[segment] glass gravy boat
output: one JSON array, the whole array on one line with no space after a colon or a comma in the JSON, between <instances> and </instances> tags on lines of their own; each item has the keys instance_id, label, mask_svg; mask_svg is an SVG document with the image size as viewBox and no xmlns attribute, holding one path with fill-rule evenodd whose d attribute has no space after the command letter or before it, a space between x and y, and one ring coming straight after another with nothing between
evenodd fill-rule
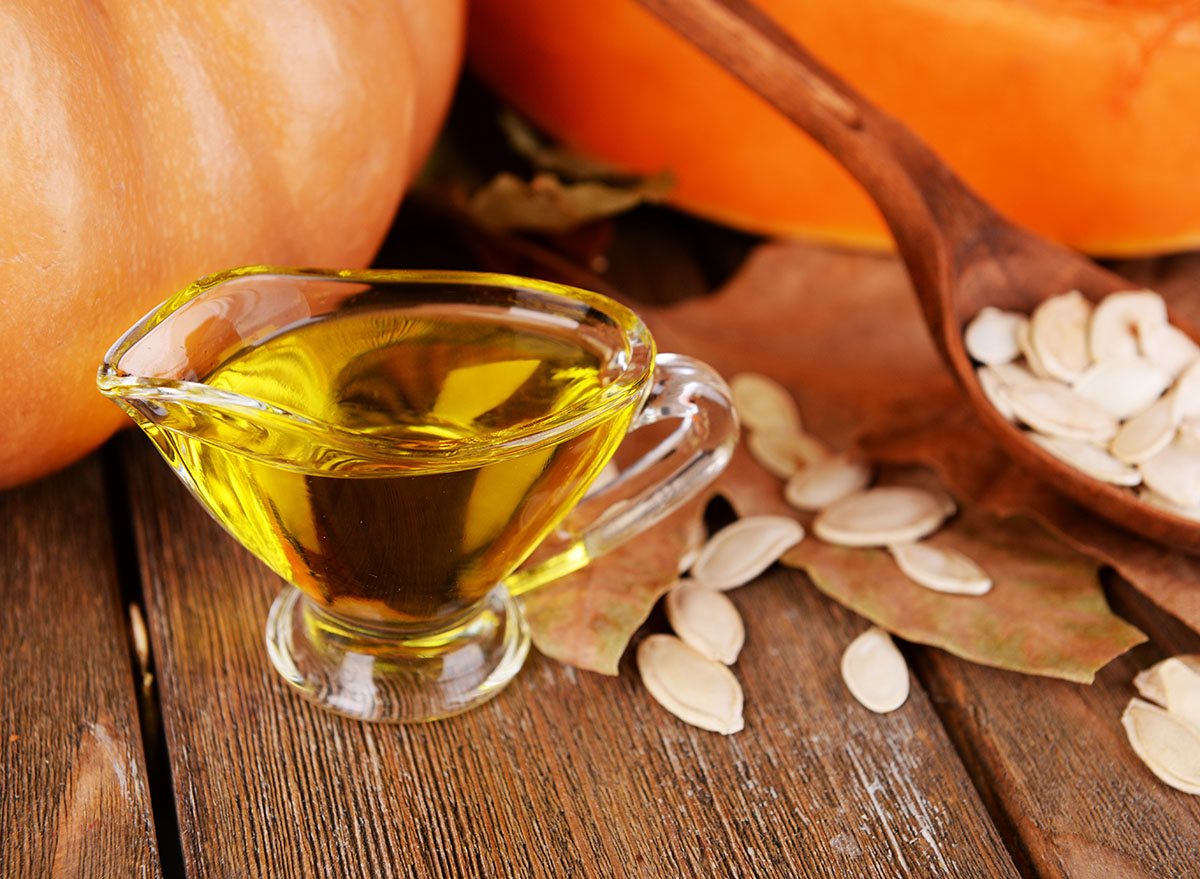
<instances>
[{"instance_id":1,"label":"glass gravy boat","mask_svg":"<svg viewBox=\"0 0 1200 879\"><path fill-rule=\"evenodd\" d=\"M728 460L738 431L727 388L717 375L696 360L656 352L649 332L632 311L597 294L525 278L481 273L408 271L324 271L252 267L223 272L190 285L142 319L112 346L98 372L98 386L145 431L169 465L214 518L249 550L291 584L276 598L267 623L267 649L278 672L306 696L332 711L367 720L406 722L449 716L488 700L517 673L529 649L529 632L515 596L573 570L664 517L717 476ZM679 419L676 429L610 484L584 496L629 430L665 419ZM558 550L548 558L520 567L556 528Z\"/></svg>"}]
</instances>

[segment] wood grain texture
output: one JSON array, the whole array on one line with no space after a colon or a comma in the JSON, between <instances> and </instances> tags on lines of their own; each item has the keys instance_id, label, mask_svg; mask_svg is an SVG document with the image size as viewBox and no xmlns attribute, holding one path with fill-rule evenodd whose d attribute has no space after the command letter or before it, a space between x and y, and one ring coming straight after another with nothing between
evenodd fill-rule
<instances>
[{"instance_id":1,"label":"wood grain texture","mask_svg":"<svg viewBox=\"0 0 1200 879\"><path fill-rule=\"evenodd\" d=\"M1135 692L1131 681L1137 672L1170 654L1200 651L1200 637L1164 616L1128 585L1114 577L1114 605L1151 635L1153 641L1108 664L1091 687L1019 676L963 662L937 650L914 651L915 667L1000 825L1012 834L1017 860L1029 874L1041 877L1120 877L1124 879L1190 879L1200 872L1200 799L1164 786L1133 754L1120 723L1120 715Z\"/></svg>"},{"instance_id":2,"label":"wood grain texture","mask_svg":"<svg viewBox=\"0 0 1200 879\"><path fill-rule=\"evenodd\" d=\"M1017 873L920 688L901 711L884 717L869 714L846 694L837 671L840 651L863 625L787 571L778 571L733 596L747 616L748 645L736 670L747 692L747 731L728 739L684 726L650 701L627 661L616 679L581 673L536 656L508 690L482 709L429 726L393 727L358 724L321 711L292 694L268 663L262 635L266 610L281 582L234 544L192 501L161 461L141 442L129 452L137 524L185 857L192 878L269 876L454 877L834 877L1006 877Z\"/></svg>"},{"instance_id":3,"label":"wood grain texture","mask_svg":"<svg viewBox=\"0 0 1200 879\"><path fill-rule=\"evenodd\" d=\"M98 459L94 456L60 475L0 495L0 595L5 600L0 622L0 828L0 876L74 879L122 877L146 879L160 875L128 646Z\"/></svg>"}]
</instances>

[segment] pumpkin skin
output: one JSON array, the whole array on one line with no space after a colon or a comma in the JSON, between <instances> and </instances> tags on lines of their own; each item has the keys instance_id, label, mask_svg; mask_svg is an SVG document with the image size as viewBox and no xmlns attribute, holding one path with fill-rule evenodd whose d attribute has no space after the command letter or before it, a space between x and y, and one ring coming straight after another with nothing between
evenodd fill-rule
<instances>
[{"instance_id":1,"label":"pumpkin skin","mask_svg":"<svg viewBox=\"0 0 1200 879\"><path fill-rule=\"evenodd\" d=\"M821 60L914 129L985 198L1007 215L1049 237L1097 255L1134 255L1200 246L1200 116L1191 110L1200 102L1200 18L1186 0L854 0L755 0ZM847 174L788 121L631 0L474 0L468 38L468 63L492 88L543 127L585 153L642 173L671 170L676 177L675 203L703 216L758 232L881 248L891 241L874 207Z\"/></svg>"},{"instance_id":2,"label":"pumpkin skin","mask_svg":"<svg viewBox=\"0 0 1200 879\"><path fill-rule=\"evenodd\" d=\"M50 472L83 455L128 420L95 390L95 372L110 343L152 306L199 276L235 265L258 263L342 267L367 265L383 239L406 186L436 136L461 63L465 0L180 0L150 4L135 0L13 0L0 9L0 105L5 108L0 134L0 489Z\"/></svg>"}]
</instances>

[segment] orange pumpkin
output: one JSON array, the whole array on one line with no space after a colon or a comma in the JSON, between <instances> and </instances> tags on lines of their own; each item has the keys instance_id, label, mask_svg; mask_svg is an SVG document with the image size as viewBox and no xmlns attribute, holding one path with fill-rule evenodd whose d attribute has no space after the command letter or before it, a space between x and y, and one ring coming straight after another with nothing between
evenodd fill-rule
<instances>
[{"instance_id":1,"label":"orange pumpkin","mask_svg":"<svg viewBox=\"0 0 1200 879\"><path fill-rule=\"evenodd\" d=\"M983 195L1006 214L1056 239L1095 254L1133 254L1200 246L1200 40L1200 20L1187 0L961 0L755 0L825 63L916 130ZM837 165L772 109L630 0L474 0L468 39L469 63L495 90L545 128L586 153L647 174L670 168L677 180L675 203L702 215L755 231L886 247L886 230L865 195Z\"/></svg>"},{"instance_id":2,"label":"orange pumpkin","mask_svg":"<svg viewBox=\"0 0 1200 879\"><path fill-rule=\"evenodd\" d=\"M0 136L0 488L55 470L93 448L125 420L94 388L95 371L108 345L151 306L198 276L233 265L255 263L360 267L370 261L386 232L404 189L436 135L462 58L463 0L174 0L168 3L13 0L0 9L0 100L5 114Z\"/></svg>"}]
</instances>

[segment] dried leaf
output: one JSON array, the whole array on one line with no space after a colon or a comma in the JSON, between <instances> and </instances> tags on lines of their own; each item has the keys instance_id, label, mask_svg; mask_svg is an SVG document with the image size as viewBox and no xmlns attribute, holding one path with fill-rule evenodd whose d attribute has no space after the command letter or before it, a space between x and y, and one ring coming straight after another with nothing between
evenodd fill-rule
<instances>
[{"instance_id":1,"label":"dried leaf","mask_svg":"<svg viewBox=\"0 0 1200 879\"><path fill-rule=\"evenodd\" d=\"M497 122L511 149L531 163L538 171L552 173L569 180L586 180L627 183L635 178L606 163L581 154L564 145L553 142L536 129L522 116L510 108L503 108L497 117Z\"/></svg>"},{"instance_id":2,"label":"dried leaf","mask_svg":"<svg viewBox=\"0 0 1200 879\"><path fill-rule=\"evenodd\" d=\"M1001 519L968 507L929 542L966 554L991 575L995 587L984 596L957 596L935 593L906 579L885 549L844 549L815 540L806 540L785 554L784 563L804 568L819 589L884 629L907 640L937 646L970 661L1015 671L1091 683L1098 668L1146 638L1143 634L1114 615L1107 605L1097 575L1099 564L1068 547L1029 519Z\"/></svg>"},{"instance_id":3,"label":"dried leaf","mask_svg":"<svg viewBox=\"0 0 1200 879\"><path fill-rule=\"evenodd\" d=\"M590 181L566 184L553 174L539 173L530 181L525 181L510 173L503 171L472 195L466 205L467 212L485 228L495 232L521 230L551 234L568 232L587 223L622 213L645 201L660 201L671 188L670 178L662 175L622 185Z\"/></svg>"},{"instance_id":4,"label":"dried leaf","mask_svg":"<svg viewBox=\"0 0 1200 879\"><path fill-rule=\"evenodd\" d=\"M697 499L647 531L576 572L526 594L522 599L535 646L541 653L575 667L611 675L617 674L618 663L634 631L643 623L660 597L677 581L680 559L695 546L694 523L702 517L704 499Z\"/></svg>"}]
</instances>

